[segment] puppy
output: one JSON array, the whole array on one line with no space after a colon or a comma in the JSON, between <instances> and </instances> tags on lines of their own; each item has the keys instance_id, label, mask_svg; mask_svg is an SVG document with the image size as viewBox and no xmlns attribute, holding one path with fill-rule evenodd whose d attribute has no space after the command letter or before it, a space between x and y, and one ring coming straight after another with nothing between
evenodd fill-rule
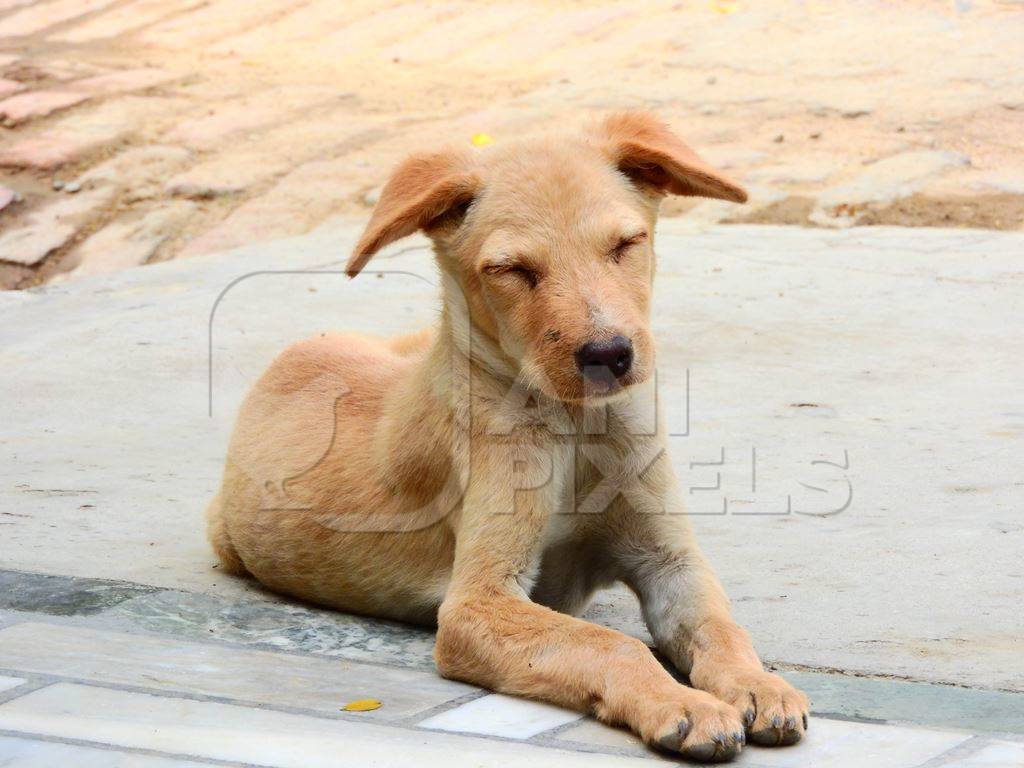
<instances>
[{"instance_id":1,"label":"puppy","mask_svg":"<svg viewBox=\"0 0 1024 768\"><path fill-rule=\"evenodd\" d=\"M651 114L616 114L581 136L537 139L472 151L447 150L412 157L394 171L346 268L353 278L383 246L421 229L431 238L443 281L442 317L436 330L387 341L330 333L288 347L259 379L241 407L220 490L208 509L209 539L226 570L251 575L274 590L346 611L437 625L436 662L441 675L591 713L605 723L627 726L652 746L703 761L734 758L748 738L761 745L793 744L807 728L808 700L781 678L764 670L745 631L732 620L727 598L694 540L654 406L655 345L649 325L657 208L666 193L744 202L744 190L711 168ZM641 641L577 618L594 591L620 581L636 593L658 650L689 678L692 688L676 682Z\"/></svg>"}]
</instances>

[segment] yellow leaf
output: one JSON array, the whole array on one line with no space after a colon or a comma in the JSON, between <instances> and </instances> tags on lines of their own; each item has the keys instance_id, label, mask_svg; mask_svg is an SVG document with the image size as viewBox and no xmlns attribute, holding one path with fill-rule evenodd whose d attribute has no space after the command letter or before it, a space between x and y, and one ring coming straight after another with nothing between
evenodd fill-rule
<instances>
[{"instance_id":1,"label":"yellow leaf","mask_svg":"<svg viewBox=\"0 0 1024 768\"><path fill-rule=\"evenodd\" d=\"M477 147L482 147L493 143L493 139L489 134L483 133L476 134L471 137L471 143Z\"/></svg>"},{"instance_id":2,"label":"yellow leaf","mask_svg":"<svg viewBox=\"0 0 1024 768\"><path fill-rule=\"evenodd\" d=\"M721 14L732 14L739 10L739 3L734 0L716 0L712 4L714 10Z\"/></svg>"},{"instance_id":3,"label":"yellow leaf","mask_svg":"<svg viewBox=\"0 0 1024 768\"><path fill-rule=\"evenodd\" d=\"M342 708L343 711L354 712L361 712L372 711L380 708L382 704L379 700L371 699L364 699L350 702Z\"/></svg>"}]
</instances>

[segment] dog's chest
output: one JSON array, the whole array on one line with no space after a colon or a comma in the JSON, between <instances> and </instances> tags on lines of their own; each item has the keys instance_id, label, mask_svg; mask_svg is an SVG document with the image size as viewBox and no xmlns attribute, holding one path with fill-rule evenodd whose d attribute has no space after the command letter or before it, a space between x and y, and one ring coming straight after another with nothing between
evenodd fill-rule
<instances>
[{"instance_id":1,"label":"dog's chest","mask_svg":"<svg viewBox=\"0 0 1024 768\"><path fill-rule=\"evenodd\" d=\"M521 589L529 595L532 591L540 575L544 554L570 539L576 529L574 515L570 509L561 509L556 513L549 516L537 545L531 555L529 566L520 574L517 580Z\"/></svg>"}]
</instances>

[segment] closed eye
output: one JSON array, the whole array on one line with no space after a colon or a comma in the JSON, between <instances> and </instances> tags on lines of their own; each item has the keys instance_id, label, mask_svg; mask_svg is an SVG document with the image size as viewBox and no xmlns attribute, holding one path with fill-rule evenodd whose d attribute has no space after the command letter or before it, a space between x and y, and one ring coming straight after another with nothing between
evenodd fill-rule
<instances>
[{"instance_id":1,"label":"closed eye","mask_svg":"<svg viewBox=\"0 0 1024 768\"><path fill-rule=\"evenodd\" d=\"M482 270L486 274L492 276L507 276L517 278L523 281L531 288L535 287L539 281L539 276L537 272L531 268L519 262L503 262L505 261L485 265Z\"/></svg>"},{"instance_id":2,"label":"closed eye","mask_svg":"<svg viewBox=\"0 0 1024 768\"><path fill-rule=\"evenodd\" d=\"M639 232L632 235L620 238L609 254L609 256L614 263L619 263L629 250L647 239L647 232Z\"/></svg>"}]
</instances>

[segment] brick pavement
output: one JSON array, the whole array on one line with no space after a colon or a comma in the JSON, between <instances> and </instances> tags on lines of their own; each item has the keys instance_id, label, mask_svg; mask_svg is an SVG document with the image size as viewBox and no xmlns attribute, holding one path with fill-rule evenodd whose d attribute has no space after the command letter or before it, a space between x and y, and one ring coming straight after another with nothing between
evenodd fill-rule
<instances>
[{"instance_id":1,"label":"brick pavement","mask_svg":"<svg viewBox=\"0 0 1024 768\"><path fill-rule=\"evenodd\" d=\"M94 262L98 241L109 254L107 265L128 265L203 254L272 237L300 234L335 216L364 216L390 165L410 149L488 132L498 141L623 107L655 108L706 155L751 186L753 204L741 209L704 202L672 201L668 215L695 210L695 221L744 221L830 226L864 223L1021 228L1024 212L1024 127L1024 10L1019 3L711 2L590 3L434 2L303 0L35 0L0 0L0 186L15 193L0 209L0 287L27 287ZM139 224L153 215L162 234L139 247ZM56 205L84 209L54 230L49 212ZM102 189L102 205L80 206L67 198Z\"/></svg>"}]
</instances>

